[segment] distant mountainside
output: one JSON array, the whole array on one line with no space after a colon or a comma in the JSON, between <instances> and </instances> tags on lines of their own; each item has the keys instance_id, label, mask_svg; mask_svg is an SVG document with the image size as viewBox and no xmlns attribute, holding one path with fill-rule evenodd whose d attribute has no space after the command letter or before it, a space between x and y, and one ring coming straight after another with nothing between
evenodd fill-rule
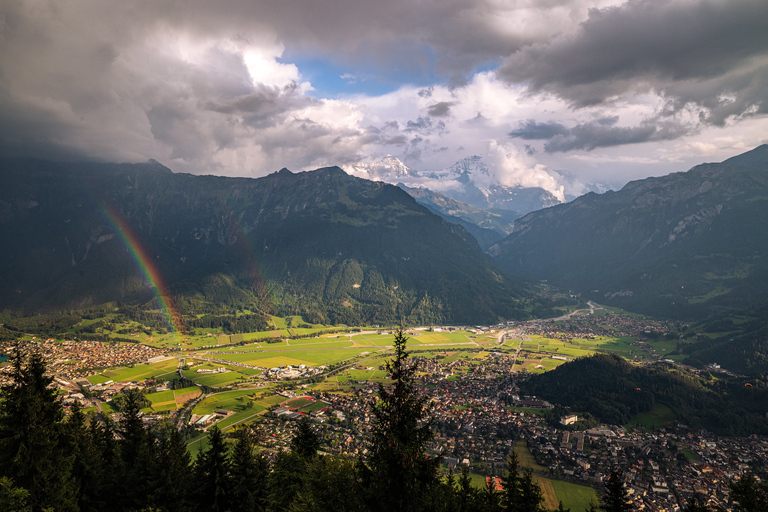
<instances>
[{"instance_id":1,"label":"distant mountainside","mask_svg":"<svg viewBox=\"0 0 768 512\"><path fill-rule=\"evenodd\" d=\"M619 191L602 194L590 193L571 202L529 214L517 220L512 234L488 251L505 270L524 277L548 281L557 286L581 292L584 296L637 311L684 318L745 309L768 299L768 144L723 162L698 165L689 171L631 182Z\"/></svg>"},{"instance_id":2,"label":"distant mountainside","mask_svg":"<svg viewBox=\"0 0 768 512\"><path fill-rule=\"evenodd\" d=\"M736 435L743 436L768 433L768 425L765 420L765 405L768 398L768 381L765 377L746 379L724 375L716 380L706 373L699 375L662 363L650 366L639 366L631 364L616 354L598 354L588 357L582 357L542 374L535 375L521 384L521 391L568 407L575 412L588 412L604 422L619 425L626 424L635 414L650 412L658 403L674 410L677 421L695 429L704 428L722 435Z\"/></svg>"},{"instance_id":3,"label":"distant mountainside","mask_svg":"<svg viewBox=\"0 0 768 512\"><path fill-rule=\"evenodd\" d=\"M443 195L425 188L412 188L398 182L397 186L404 190L410 195L415 198L417 202L449 222L465 227L469 233L475 237L482 249L486 249L512 232L514 220L520 217L518 213L510 210L496 209L482 210Z\"/></svg>"},{"instance_id":4,"label":"distant mountainside","mask_svg":"<svg viewBox=\"0 0 768 512\"><path fill-rule=\"evenodd\" d=\"M526 316L519 299L527 294L502 274L463 228L443 221L395 186L353 178L337 167L296 174L286 170L258 179L175 174L155 161L145 164L63 164L34 160L0 161L0 275L0 308L46 308L76 307L113 301L126 302L152 300L148 280L163 280L182 314L199 314L241 308L268 313L303 314L308 321L339 323L482 323Z\"/></svg>"},{"instance_id":5,"label":"distant mountainside","mask_svg":"<svg viewBox=\"0 0 768 512\"><path fill-rule=\"evenodd\" d=\"M425 188L481 210L495 209L512 211L521 215L535 210L562 203L551 192L539 187L505 186L498 182L480 156L467 157L449 167L436 171L418 171L411 169L395 157L389 156L380 161L350 165L345 168L348 173L355 176L394 184L401 183L410 188L415 189Z\"/></svg>"}]
</instances>

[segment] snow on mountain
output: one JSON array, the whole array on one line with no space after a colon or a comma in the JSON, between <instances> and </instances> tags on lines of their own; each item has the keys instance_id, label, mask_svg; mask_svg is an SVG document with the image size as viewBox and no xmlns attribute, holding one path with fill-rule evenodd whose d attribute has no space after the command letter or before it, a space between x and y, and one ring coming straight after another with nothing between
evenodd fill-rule
<instances>
[{"instance_id":1,"label":"snow on mountain","mask_svg":"<svg viewBox=\"0 0 768 512\"><path fill-rule=\"evenodd\" d=\"M419 171L411 169L396 157L388 156L382 160L345 166L344 171L358 177L395 184L400 183L413 188L425 188L481 209L495 208L515 211L522 214L564 202L562 198L541 187L525 187L519 184L510 186L502 184L493 168L486 164L480 156L473 156L465 158L448 167L439 170Z\"/></svg>"},{"instance_id":2,"label":"snow on mountain","mask_svg":"<svg viewBox=\"0 0 768 512\"><path fill-rule=\"evenodd\" d=\"M395 184L403 178L409 176L412 172L407 165L394 156L389 155L378 161L365 163L358 163L342 167L346 172L351 175L375 181L382 181Z\"/></svg>"}]
</instances>

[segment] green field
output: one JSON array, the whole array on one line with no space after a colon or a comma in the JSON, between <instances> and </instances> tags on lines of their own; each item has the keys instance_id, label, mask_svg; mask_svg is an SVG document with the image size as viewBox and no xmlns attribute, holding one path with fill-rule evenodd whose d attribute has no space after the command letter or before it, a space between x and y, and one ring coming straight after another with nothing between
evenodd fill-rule
<instances>
[{"instance_id":1,"label":"green field","mask_svg":"<svg viewBox=\"0 0 768 512\"><path fill-rule=\"evenodd\" d=\"M246 376L243 375L237 372L228 371L228 372L212 374L200 374L188 372L185 372L185 376L191 380L202 385L212 387L221 387L229 385Z\"/></svg>"},{"instance_id":2,"label":"green field","mask_svg":"<svg viewBox=\"0 0 768 512\"><path fill-rule=\"evenodd\" d=\"M88 380L94 384L111 380L118 382L140 381L152 377L164 376L170 378L177 375L178 360L174 358L164 361L148 365L146 364L137 364L132 367L118 368L104 371L100 374L89 376Z\"/></svg>"},{"instance_id":3,"label":"green field","mask_svg":"<svg viewBox=\"0 0 768 512\"><path fill-rule=\"evenodd\" d=\"M514 448L515 453L517 454L519 467L526 468L539 472L548 472L547 468L542 466L537 463L528 449L526 441L518 441Z\"/></svg>"},{"instance_id":4,"label":"green field","mask_svg":"<svg viewBox=\"0 0 768 512\"><path fill-rule=\"evenodd\" d=\"M218 393L204 399L194 408L193 413L201 415L210 414L219 409L231 410L237 412L241 410L246 410L245 407L250 400L247 395L253 394L253 390L237 390ZM263 407L257 401L251 410L256 413L258 407Z\"/></svg>"},{"instance_id":5,"label":"green field","mask_svg":"<svg viewBox=\"0 0 768 512\"><path fill-rule=\"evenodd\" d=\"M302 398L295 398L286 401L282 406L293 409L300 409L312 404L316 401L310 399Z\"/></svg>"},{"instance_id":6,"label":"green field","mask_svg":"<svg viewBox=\"0 0 768 512\"><path fill-rule=\"evenodd\" d=\"M285 401L285 397L278 395L272 395L267 397L256 400L255 403L267 408L274 405L277 405Z\"/></svg>"},{"instance_id":7,"label":"green field","mask_svg":"<svg viewBox=\"0 0 768 512\"><path fill-rule=\"evenodd\" d=\"M580 485L569 482L558 480L550 480L549 481L554 491L557 500L562 501L565 509L569 508L574 511L588 510L591 503L598 504L598 497L596 491L592 487ZM557 507L557 503L554 503L553 509Z\"/></svg>"},{"instance_id":8,"label":"green field","mask_svg":"<svg viewBox=\"0 0 768 512\"><path fill-rule=\"evenodd\" d=\"M173 390L168 390L166 391L162 391L160 392L147 394L146 397L152 404L166 402L170 402L175 401L174 392Z\"/></svg>"},{"instance_id":9,"label":"green field","mask_svg":"<svg viewBox=\"0 0 768 512\"><path fill-rule=\"evenodd\" d=\"M676 416L673 410L666 406L657 403L651 411L645 413L641 413L633 417L625 426L627 428L631 428L637 426L642 426L648 429L655 429L674 422Z\"/></svg>"}]
</instances>

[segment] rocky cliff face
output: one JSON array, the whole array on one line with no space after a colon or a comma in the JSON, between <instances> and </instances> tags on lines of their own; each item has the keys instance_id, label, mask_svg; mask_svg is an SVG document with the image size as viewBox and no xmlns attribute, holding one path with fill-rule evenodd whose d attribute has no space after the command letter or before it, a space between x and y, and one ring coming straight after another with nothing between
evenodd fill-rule
<instances>
[{"instance_id":1,"label":"rocky cliff face","mask_svg":"<svg viewBox=\"0 0 768 512\"><path fill-rule=\"evenodd\" d=\"M505 269L520 275L547 280L557 285L573 288L599 300L616 299L616 303L656 312L701 312L716 307L738 307L767 296L758 286L768 275L768 146L761 146L753 151L718 164L702 164L686 172L628 183L622 190L599 195L591 193L568 203L530 214L516 221L512 234L488 250Z\"/></svg>"}]
</instances>

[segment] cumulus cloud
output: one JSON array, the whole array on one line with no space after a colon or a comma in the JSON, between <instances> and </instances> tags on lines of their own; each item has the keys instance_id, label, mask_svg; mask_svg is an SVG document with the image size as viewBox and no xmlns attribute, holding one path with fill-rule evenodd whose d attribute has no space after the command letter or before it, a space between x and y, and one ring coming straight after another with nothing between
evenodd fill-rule
<instances>
[{"instance_id":1,"label":"cumulus cloud","mask_svg":"<svg viewBox=\"0 0 768 512\"><path fill-rule=\"evenodd\" d=\"M181 172L260 176L285 166L298 171L326 165L342 165L391 153L422 169L443 169L462 156L488 153L489 142L511 138L529 142L519 151L506 140L490 152L507 182L538 183L555 192L562 176L548 169L578 167L588 173L596 159L575 154L600 148L629 148L677 140L675 148L655 146L654 162L680 162L682 153L707 148L713 154L758 140L754 134L764 132L768 80L767 5L763 0L555 0L549 1L401 0L373 3L345 0L331 2L244 0L170 2L95 0L33 0L0 3L0 155L143 162L152 157ZM387 84L387 92L322 94L325 76L317 77L306 62L321 62L340 84ZM738 142L721 141L711 127L728 127Z\"/></svg>"},{"instance_id":2,"label":"cumulus cloud","mask_svg":"<svg viewBox=\"0 0 768 512\"><path fill-rule=\"evenodd\" d=\"M565 188L558 181L543 165L532 162L528 156L522 153L513 145L491 141L488 146L487 157L491 171L494 175L495 181L506 186L539 187L549 191L561 201L565 201Z\"/></svg>"},{"instance_id":3,"label":"cumulus cloud","mask_svg":"<svg viewBox=\"0 0 768 512\"><path fill-rule=\"evenodd\" d=\"M630 94L653 92L665 98L666 106L660 113L674 114L693 104L701 108L701 121L721 125L730 117L768 113L768 104L764 100L768 91L768 3L761 0L695 0L681 1L635 0L622 5L590 10L588 19L575 30L564 33L547 42L531 44L511 54L497 72L500 77L512 83L525 83L531 92L547 92L570 101L576 107L604 104Z\"/></svg>"}]
</instances>

